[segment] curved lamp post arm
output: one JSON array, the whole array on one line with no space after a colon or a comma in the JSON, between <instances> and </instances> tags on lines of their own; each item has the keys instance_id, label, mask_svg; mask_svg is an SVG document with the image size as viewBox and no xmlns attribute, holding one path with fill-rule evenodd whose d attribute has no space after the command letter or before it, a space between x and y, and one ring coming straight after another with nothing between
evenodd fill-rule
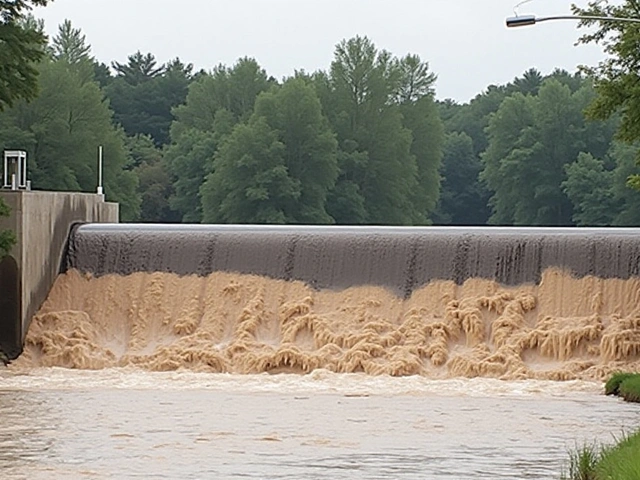
<instances>
[{"instance_id":1,"label":"curved lamp post arm","mask_svg":"<svg viewBox=\"0 0 640 480\"><path fill-rule=\"evenodd\" d=\"M640 23L640 19L632 18L592 16L579 16L565 15L559 16L537 17L533 15L525 15L523 16L509 17L506 21L506 26L510 28L524 26L534 25L541 22L557 20L587 20L609 22L617 22Z\"/></svg>"}]
</instances>

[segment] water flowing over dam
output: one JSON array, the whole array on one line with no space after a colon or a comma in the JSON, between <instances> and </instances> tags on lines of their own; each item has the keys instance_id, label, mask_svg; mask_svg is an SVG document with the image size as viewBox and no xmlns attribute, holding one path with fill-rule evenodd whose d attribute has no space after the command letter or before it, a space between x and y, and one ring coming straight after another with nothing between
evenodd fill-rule
<instances>
[{"instance_id":1,"label":"water flowing over dam","mask_svg":"<svg viewBox=\"0 0 640 480\"><path fill-rule=\"evenodd\" d=\"M194 370L241 373L282 372L307 373L320 368L343 373L405 375L559 379L601 379L614 370L640 366L640 229L443 228L102 225L90 224L76 227L70 237L61 275L32 325L26 340L23 364L96 369L132 365L152 370Z\"/></svg>"}]
</instances>

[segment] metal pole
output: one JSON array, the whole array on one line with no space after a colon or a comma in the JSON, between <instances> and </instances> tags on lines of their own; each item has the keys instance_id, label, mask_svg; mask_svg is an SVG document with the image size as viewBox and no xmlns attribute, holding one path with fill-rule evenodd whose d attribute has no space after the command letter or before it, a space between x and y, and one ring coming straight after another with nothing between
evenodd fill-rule
<instances>
[{"instance_id":1,"label":"metal pole","mask_svg":"<svg viewBox=\"0 0 640 480\"><path fill-rule=\"evenodd\" d=\"M101 145L99 146L98 165L98 181L97 194L102 195L103 195L103 174L102 169L103 171L103 146Z\"/></svg>"},{"instance_id":2,"label":"metal pole","mask_svg":"<svg viewBox=\"0 0 640 480\"><path fill-rule=\"evenodd\" d=\"M541 17L537 17L533 15L525 15L523 16L519 16L507 18L506 25L511 28L523 26L534 25L541 22L559 20L578 20L610 22L640 23L640 19L634 18L617 17L595 16L567 15Z\"/></svg>"}]
</instances>

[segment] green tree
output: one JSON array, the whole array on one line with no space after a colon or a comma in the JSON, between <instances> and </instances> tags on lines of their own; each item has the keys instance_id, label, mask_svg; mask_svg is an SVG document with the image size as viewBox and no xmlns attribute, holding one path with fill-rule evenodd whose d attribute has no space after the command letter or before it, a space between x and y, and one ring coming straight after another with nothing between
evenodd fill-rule
<instances>
[{"instance_id":1,"label":"green tree","mask_svg":"<svg viewBox=\"0 0 640 480\"><path fill-rule=\"evenodd\" d=\"M213 172L202 187L202 195L205 222L235 222L265 224L283 224L295 221L288 213L288 206L301 197L300 184L289 175L286 164L286 147L278 138L278 132L271 128L263 116L255 116L249 124L239 124L224 143L217 154Z\"/></svg>"},{"instance_id":2,"label":"green tree","mask_svg":"<svg viewBox=\"0 0 640 480\"><path fill-rule=\"evenodd\" d=\"M45 6L49 0L0 0L0 111L12 106L17 100L22 99L30 100L36 96L38 91L38 73L37 64L44 57L47 39L40 25L36 24L27 17L28 11L34 6Z\"/></svg>"},{"instance_id":3,"label":"green tree","mask_svg":"<svg viewBox=\"0 0 640 480\"><path fill-rule=\"evenodd\" d=\"M596 66L585 68L586 72L595 79L595 87L597 95L587 112L592 118L605 119L616 113L621 112L621 121L619 134L621 139L628 142L640 141L640 79L637 73L637 67L640 61L640 24L635 23L583 20L580 26L593 28L579 39L581 43L596 43L602 45L607 57ZM636 0L625 0L621 2L605 0L589 1L587 8L580 8L574 5L573 10L575 14L586 16L605 16L625 18L640 18L640 6Z\"/></svg>"},{"instance_id":4,"label":"green tree","mask_svg":"<svg viewBox=\"0 0 640 480\"><path fill-rule=\"evenodd\" d=\"M99 87L95 82L86 80L78 69L62 60L46 60L39 65L40 95L30 103L20 102L0 115L0 148L20 148L28 151L30 175L34 188L52 190L95 191L97 180L97 147L102 144L105 153L104 172L105 193L109 199L121 203L122 220L132 220L138 217L140 200L136 192L136 175L123 169L127 160L123 133L112 126L112 115Z\"/></svg>"},{"instance_id":5,"label":"green tree","mask_svg":"<svg viewBox=\"0 0 640 480\"><path fill-rule=\"evenodd\" d=\"M163 151L157 147L149 136L138 135L138 136L126 138L126 145L129 152L130 161L126 168L133 171L139 180L138 190L141 200L141 207L139 220L143 222L166 223L179 221L178 215L170 208L170 198L174 195L172 180L163 157Z\"/></svg>"},{"instance_id":6,"label":"green tree","mask_svg":"<svg viewBox=\"0 0 640 480\"><path fill-rule=\"evenodd\" d=\"M129 56L127 64L113 63L116 76L112 80L109 76L110 72L98 64L94 66L94 75L98 74L99 81L105 85L105 92L114 111L115 122L121 124L128 136L147 135L152 137L157 146L168 144L170 140L170 126L174 119L172 109L184 103L192 77L193 66L183 64L178 58L165 65L158 65L154 55L138 52Z\"/></svg>"},{"instance_id":7,"label":"green tree","mask_svg":"<svg viewBox=\"0 0 640 480\"><path fill-rule=\"evenodd\" d=\"M414 192L418 187L416 158L411 153L413 139L412 132L403 125L404 120L400 106L396 101L402 78L398 62L387 51L379 51L367 37L356 37L342 42L336 47L335 56L328 76L318 76L316 80L324 106L338 139L341 151L339 158L340 174L335 188L329 198L328 212L339 223L406 224L420 223L425 220L423 211L414 204ZM359 214L362 206L366 207L366 215L349 217L345 213ZM350 203L354 206L351 212L342 209Z\"/></svg>"},{"instance_id":8,"label":"green tree","mask_svg":"<svg viewBox=\"0 0 640 480\"><path fill-rule=\"evenodd\" d=\"M493 193L490 201L493 211L491 222L497 224L526 223L526 219L519 212L522 195L533 196L533 183L528 181L536 167L529 161L532 153L532 149L526 135L530 135L531 128L534 124L534 114L531 98L517 93L505 99L496 113L491 117L487 132L490 140L488 148L482 157L484 166L481 177ZM526 194L523 188L530 190Z\"/></svg>"},{"instance_id":9,"label":"green tree","mask_svg":"<svg viewBox=\"0 0 640 480\"><path fill-rule=\"evenodd\" d=\"M614 172L606 169L604 161L596 158L590 154L581 152L575 162L566 166L567 178L562 185L574 208L573 220L577 226L608 226L612 224L620 208L616 203L613 190Z\"/></svg>"},{"instance_id":10,"label":"green tree","mask_svg":"<svg viewBox=\"0 0 640 480\"><path fill-rule=\"evenodd\" d=\"M73 28L71 21L67 19L59 27L58 34L52 39L52 49L54 57L71 65L86 62L93 61L90 54L91 48L86 41L86 37L80 29Z\"/></svg>"},{"instance_id":11,"label":"green tree","mask_svg":"<svg viewBox=\"0 0 640 480\"><path fill-rule=\"evenodd\" d=\"M326 201L328 193L334 186L338 174L337 155L337 142L327 120L323 115L320 101L313 88L300 79L293 78L285 82L283 86L274 92L264 93L257 100L254 115L264 117L269 126L278 132L280 141L285 145L285 153L286 165L289 175L300 184L300 198L288 206L288 215L295 219L296 223L320 224L333 223L333 219L326 211Z\"/></svg>"},{"instance_id":12,"label":"green tree","mask_svg":"<svg viewBox=\"0 0 640 480\"><path fill-rule=\"evenodd\" d=\"M202 208L200 190L208 174L212 172L214 155L223 139L231 133L238 122L246 122L253 112L256 98L274 83L254 59L242 58L232 67L218 66L210 73L201 74L189 87L185 103L173 109L176 118L171 127L172 144L168 149L165 157L168 169L171 174L174 187L174 193L170 200L171 207L178 212L184 222L202 222Z\"/></svg>"},{"instance_id":13,"label":"green tree","mask_svg":"<svg viewBox=\"0 0 640 480\"><path fill-rule=\"evenodd\" d=\"M465 133L454 132L447 135L443 156L441 194L435 221L440 224L463 225L485 225L490 214L488 206L489 194L485 187L479 180L479 175L482 169L482 162L474 152L472 139Z\"/></svg>"},{"instance_id":14,"label":"green tree","mask_svg":"<svg viewBox=\"0 0 640 480\"><path fill-rule=\"evenodd\" d=\"M618 226L640 226L640 196L637 191L640 186L633 183L637 177L639 168L637 164L637 160L640 150L636 144L632 145L620 142L614 142L611 147L609 155L613 160L615 167L613 173L613 189L614 197L619 206L616 217L614 218L613 225Z\"/></svg>"},{"instance_id":15,"label":"green tree","mask_svg":"<svg viewBox=\"0 0 640 480\"><path fill-rule=\"evenodd\" d=\"M531 68L524 73L522 77L516 78L507 88L507 89L527 95L537 95L540 88L544 80L543 76L536 68Z\"/></svg>"},{"instance_id":16,"label":"green tree","mask_svg":"<svg viewBox=\"0 0 640 480\"><path fill-rule=\"evenodd\" d=\"M200 195L200 189L208 174L212 171L214 154L217 150L218 142L215 136L210 133L199 131L195 129L189 129L180 136L178 141L167 148L165 155L165 162L172 179L173 193L169 200L170 208L177 212L182 222L191 223L198 223L202 221L202 205Z\"/></svg>"},{"instance_id":17,"label":"green tree","mask_svg":"<svg viewBox=\"0 0 640 480\"><path fill-rule=\"evenodd\" d=\"M182 132L191 128L206 132L213 132L217 111L224 110L230 113L235 123L248 120L253 112L255 102L259 94L269 89L274 83L267 75L265 70L253 59L244 57L238 60L233 67L218 66L209 74L203 74L190 85L188 95L184 104L175 108L176 121L172 127L172 140L176 141Z\"/></svg>"},{"instance_id":18,"label":"green tree","mask_svg":"<svg viewBox=\"0 0 640 480\"><path fill-rule=\"evenodd\" d=\"M496 114L492 117L489 128L490 145L483 157L486 166L482 174L493 194L491 201L494 211L491 221L495 223L525 225L572 225L573 206L562 186L567 174L565 166L573 162L581 151L598 155L606 151L610 138L593 135L595 127L586 123L582 111L594 96L588 83L572 94L570 87L551 77L545 81L537 96L527 96L517 93L505 100Z\"/></svg>"},{"instance_id":19,"label":"green tree","mask_svg":"<svg viewBox=\"0 0 640 480\"><path fill-rule=\"evenodd\" d=\"M203 187L204 221L243 223L258 221L262 223L289 223L320 224L333 223L333 218L326 213L326 200L328 192L334 185L338 173L337 162L337 143L326 119L322 115L320 102L313 88L300 79L295 78L287 80L282 87L259 96L248 129L241 128L233 133L229 140L233 146L222 149L216 159L211 177ZM271 154L266 156L264 164L245 162L249 157L255 160L262 158L255 150L260 141ZM245 167L242 171L246 178L238 178L236 169L240 163ZM281 195L271 187L284 187L287 194ZM254 140L245 145L243 154L240 138ZM275 154L281 151L281 158ZM257 214L251 213L254 207Z\"/></svg>"}]
</instances>

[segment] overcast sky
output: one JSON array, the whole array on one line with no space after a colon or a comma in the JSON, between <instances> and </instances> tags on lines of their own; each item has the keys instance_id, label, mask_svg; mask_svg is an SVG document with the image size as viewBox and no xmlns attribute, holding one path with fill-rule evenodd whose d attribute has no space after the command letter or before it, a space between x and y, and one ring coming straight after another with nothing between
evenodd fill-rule
<instances>
[{"instance_id":1,"label":"overcast sky","mask_svg":"<svg viewBox=\"0 0 640 480\"><path fill-rule=\"evenodd\" d=\"M128 55L138 50L153 53L161 63L178 56L185 62L208 70L220 63L231 64L241 56L255 57L270 75L280 78L292 74L295 69L315 70L328 68L332 59L334 46L343 39L358 35L368 35L377 45L399 56L409 53L418 53L438 76L437 97L466 102L491 84L506 83L532 66L548 74L557 66L574 72L577 65L597 63L604 56L598 47L574 46L579 34L574 22L557 21L516 29L507 29L504 24L505 18L512 15L516 0L130 0L56 0L49 6L35 11L36 16L45 19L48 34L55 34L58 24L67 18L84 32L95 56L102 62L125 61ZM540 16L569 13L572 0L533 0L518 9L520 14L534 13ZM573 0L584 6L588 0Z\"/></svg>"}]
</instances>

